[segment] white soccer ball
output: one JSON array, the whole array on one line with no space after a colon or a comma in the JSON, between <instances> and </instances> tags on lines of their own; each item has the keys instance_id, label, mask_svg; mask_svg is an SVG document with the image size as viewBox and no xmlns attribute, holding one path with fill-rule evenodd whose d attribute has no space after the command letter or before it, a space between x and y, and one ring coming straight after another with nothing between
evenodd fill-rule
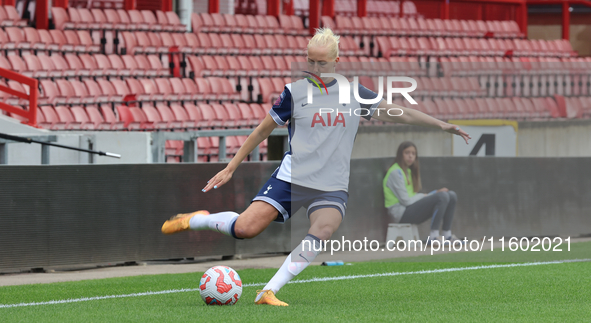
<instances>
[{"instance_id":1,"label":"white soccer ball","mask_svg":"<svg viewBox=\"0 0 591 323\"><path fill-rule=\"evenodd\" d=\"M236 303L240 297L242 292L242 282L240 277L236 271L229 267L225 266L215 266L206 271L202 277L199 284L200 294L204 302L208 305L232 305Z\"/></svg>"}]
</instances>

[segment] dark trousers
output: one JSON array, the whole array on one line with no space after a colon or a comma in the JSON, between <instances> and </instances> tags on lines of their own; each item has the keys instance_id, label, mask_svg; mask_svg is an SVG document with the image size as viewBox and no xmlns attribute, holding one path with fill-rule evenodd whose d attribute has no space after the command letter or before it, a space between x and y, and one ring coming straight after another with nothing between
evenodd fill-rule
<instances>
[{"instance_id":1,"label":"dark trousers","mask_svg":"<svg viewBox=\"0 0 591 323\"><path fill-rule=\"evenodd\" d=\"M404 223L419 224L431 218L431 230L439 230L440 226L443 231L450 231L457 199L456 193L452 191L440 192L428 195L407 207L399 223Z\"/></svg>"}]
</instances>

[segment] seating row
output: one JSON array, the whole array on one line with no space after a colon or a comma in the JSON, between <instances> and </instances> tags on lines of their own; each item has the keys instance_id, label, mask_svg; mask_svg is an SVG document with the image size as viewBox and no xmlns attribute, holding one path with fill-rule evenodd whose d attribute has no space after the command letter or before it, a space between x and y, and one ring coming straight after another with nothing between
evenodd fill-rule
<instances>
[{"instance_id":1,"label":"seating row","mask_svg":"<svg viewBox=\"0 0 591 323\"><path fill-rule=\"evenodd\" d=\"M337 34L346 35L371 35L394 36L421 36L444 37L483 37L510 38L523 37L516 22L512 20L504 21L462 20L449 19L451 20L415 18L410 17L404 18L376 17L349 17L337 15L334 21L331 17L325 16L321 17L322 25L333 29Z\"/></svg>"},{"instance_id":2,"label":"seating row","mask_svg":"<svg viewBox=\"0 0 591 323\"><path fill-rule=\"evenodd\" d=\"M453 38L431 37L405 38L406 37L378 37L376 40L378 49L384 57L397 56L465 56L469 55L492 56L543 56L566 57L577 56L568 40L550 40L498 39Z\"/></svg>"},{"instance_id":3,"label":"seating row","mask_svg":"<svg viewBox=\"0 0 591 323\"><path fill-rule=\"evenodd\" d=\"M158 32L162 31L173 32L187 32L187 27L181 23L179 18L174 11L162 12L164 11L109 9L100 9L96 8L90 9L69 7L67 10L59 7L52 7L51 10L55 28L61 30L70 29L93 30L128 30L151 31Z\"/></svg>"},{"instance_id":4,"label":"seating row","mask_svg":"<svg viewBox=\"0 0 591 323\"><path fill-rule=\"evenodd\" d=\"M141 107L135 106L118 105L114 110L109 105L69 106L40 106L38 113L38 123L41 127L51 130L139 130L144 131L167 130L195 130L245 128L255 127L264 119L267 113L261 105L255 103L251 104L241 103L236 104L230 103L219 104L215 103L210 104L200 103L196 105L192 103L176 104L167 105L163 103L153 104L145 104Z\"/></svg>"},{"instance_id":5,"label":"seating row","mask_svg":"<svg viewBox=\"0 0 591 323\"><path fill-rule=\"evenodd\" d=\"M193 102L206 100L216 101L239 100L239 94L229 80L224 78L211 77L206 79L201 78L191 79L170 78L142 79L127 78L125 81L117 79L110 80L100 79L96 81L88 79L83 81L73 80L58 80L54 82L49 80L42 80L39 104L71 104L120 103L126 101L151 102L161 101L174 102L182 101Z\"/></svg>"},{"instance_id":6,"label":"seating row","mask_svg":"<svg viewBox=\"0 0 591 323\"><path fill-rule=\"evenodd\" d=\"M84 30L67 30L63 31L59 30L45 30L28 27L23 28L19 27L8 27L4 30L0 29L0 49L6 53L11 52L17 52L21 55L23 51L44 52L69 52L92 53L99 53L101 50L100 45L95 44L89 32Z\"/></svg>"},{"instance_id":7,"label":"seating row","mask_svg":"<svg viewBox=\"0 0 591 323\"><path fill-rule=\"evenodd\" d=\"M27 21L20 18L20 17L14 6L8 5L0 6L0 27L19 26L23 27L27 25Z\"/></svg>"},{"instance_id":8,"label":"seating row","mask_svg":"<svg viewBox=\"0 0 591 323\"><path fill-rule=\"evenodd\" d=\"M76 55L71 53L63 55L55 54L49 56L41 53L36 55L27 55L19 56L15 55L3 56L0 55L0 67L6 69L12 70L27 76L41 79L46 78L91 78L114 77L143 77L170 76L170 70L163 67L163 63L157 55L124 55L82 54Z\"/></svg>"},{"instance_id":9,"label":"seating row","mask_svg":"<svg viewBox=\"0 0 591 323\"><path fill-rule=\"evenodd\" d=\"M263 15L222 14L218 13L193 13L191 17L192 31L195 33L201 32L206 33L233 33L256 34L280 34L309 36L309 31L304 26L301 18L297 16L293 16L281 15L277 18L273 16Z\"/></svg>"},{"instance_id":10,"label":"seating row","mask_svg":"<svg viewBox=\"0 0 591 323\"><path fill-rule=\"evenodd\" d=\"M412 105L407 101L398 100L394 102L409 108L413 108L443 120L458 119L472 119L493 118L512 119L525 120L523 119L533 120L553 118L578 118L591 116L591 97L578 97L566 98L562 96L556 95L552 97L524 98L523 97L487 98L440 98L419 100L417 105Z\"/></svg>"},{"instance_id":11,"label":"seating row","mask_svg":"<svg viewBox=\"0 0 591 323\"><path fill-rule=\"evenodd\" d=\"M400 12L400 1L373 1L367 1L367 13L368 17L390 17L405 16L414 17L418 15L416 7L412 1L403 1L402 6L402 12ZM335 16L343 16L350 17L357 16L357 0L335 0ZM296 15L309 16L309 1L305 0L294 0L294 10Z\"/></svg>"},{"instance_id":12,"label":"seating row","mask_svg":"<svg viewBox=\"0 0 591 323\"><path fill-rule=\"evenodd\" d=\"M546 57L490 57L468 56L460 57L442 57L438 59L442 70L443 74L448 75L505 75L517 74L521 75L534 74L552 74L556 75L563 74L588 74L591 70L591 57L550 58Z\"/></svg>"}]
</instances>

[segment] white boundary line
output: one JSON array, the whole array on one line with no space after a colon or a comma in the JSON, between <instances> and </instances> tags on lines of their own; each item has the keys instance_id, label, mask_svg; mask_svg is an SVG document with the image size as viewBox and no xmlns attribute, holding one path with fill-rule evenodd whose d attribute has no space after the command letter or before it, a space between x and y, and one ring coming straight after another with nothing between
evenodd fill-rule
<instances>
[{"instance_id":1,"label":"white boundary line","mask_svg":"<svg viewBox=\"0 0 591 323\"><path fill-rule=\"evenodd\" d=\"M462 267L427 270L408 272L394 272L363 275L356 275L329 277L325 277L302 280L295 280L288 283L303 283L333 281L356 279L362 278L383 277L422 274L438 273L453 272L471 270L518 267L568 263L579 262L584 262L591 261L591 259L575 259L569 260L542 262L492 265L484 266ZM180 289L149 292L115 295L88 297L73 299L57 300L42 302L21 303L13 304L0 304L0 308L28 307L30 306L49 305L73 303L109 299L135 297L157 295L177 293L199 291L198 287L193 289ZM267 285L265 283L252 283L248 284L244 284L243 287L254 287Z\"/></svg>"}]
</instances>

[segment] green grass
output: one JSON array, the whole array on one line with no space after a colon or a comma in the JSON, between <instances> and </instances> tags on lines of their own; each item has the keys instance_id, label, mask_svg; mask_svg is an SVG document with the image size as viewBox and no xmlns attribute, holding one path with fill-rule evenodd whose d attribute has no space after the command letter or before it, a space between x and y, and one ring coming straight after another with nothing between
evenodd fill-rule
<instances>
[{"instance_id":1,"label":"green grass","mask_svg":"<svg viewBox=\"0 0 591 323\"><path fill-rule=\"evenodd\" d=\"M466 251L468 252L457 252L449 254L444 254L436 252L432 255L398 258L394 258L387 260L378 260L381 262L385 261L404 262L483 262L504 263L513 262L541 262L557 260L578 259L584 259L591 258L591 241L587 242L571 243L569 252L567 242L563 242L557 249L562 249L562 251L552 251L557 244L553 242L551 251L543 251L541 246L536 247L541 251L521 251L523 250L510 251L506 241L504 252L500 246L494 246L494 250L485 250L478 252Z\"/></svg>"},{"instance_id":2,"label":"green grass","mask_svg":"<svg viewBox=\"0 0 591 323\"><path fill-rule=\"evenodd\" d=\"M229 321L252 322L304 321L317 322L347 321L358 322L426 321L437 322L444 320L467 322L483 321L488 322L511 321L540 322L580 322L589 320L591 311L591 263L578 262L520 267L498 268L438 273L431 273L307 283L289 284L278 293L278 297L291 305L286 308L253 305L256 287L244 287L242 297L235 306L205 306L197 292L192 292L90 301L75 303L12 308L0 308L0 322L225 322ZM186 288L197 288L201 273L130 277L48 284L0 287L0 304L46 301ZM413 258L414 262L369 262L337 267L309 266L297 279L396 272L412 272L454 267L490 266L492 262L453 262L448 260L461 254L435 255L437 262L419 262L421 257ZM537 261L561 259L590 258L591 242L572 244L571 253L543 254ZM244 283L263 283L270 280L276 269L246 269L238 271ZM513 261L515 256L529 263L526 253L520 257L506 252L494 255L502 262Z\"/></svg>"}]
</instances>

